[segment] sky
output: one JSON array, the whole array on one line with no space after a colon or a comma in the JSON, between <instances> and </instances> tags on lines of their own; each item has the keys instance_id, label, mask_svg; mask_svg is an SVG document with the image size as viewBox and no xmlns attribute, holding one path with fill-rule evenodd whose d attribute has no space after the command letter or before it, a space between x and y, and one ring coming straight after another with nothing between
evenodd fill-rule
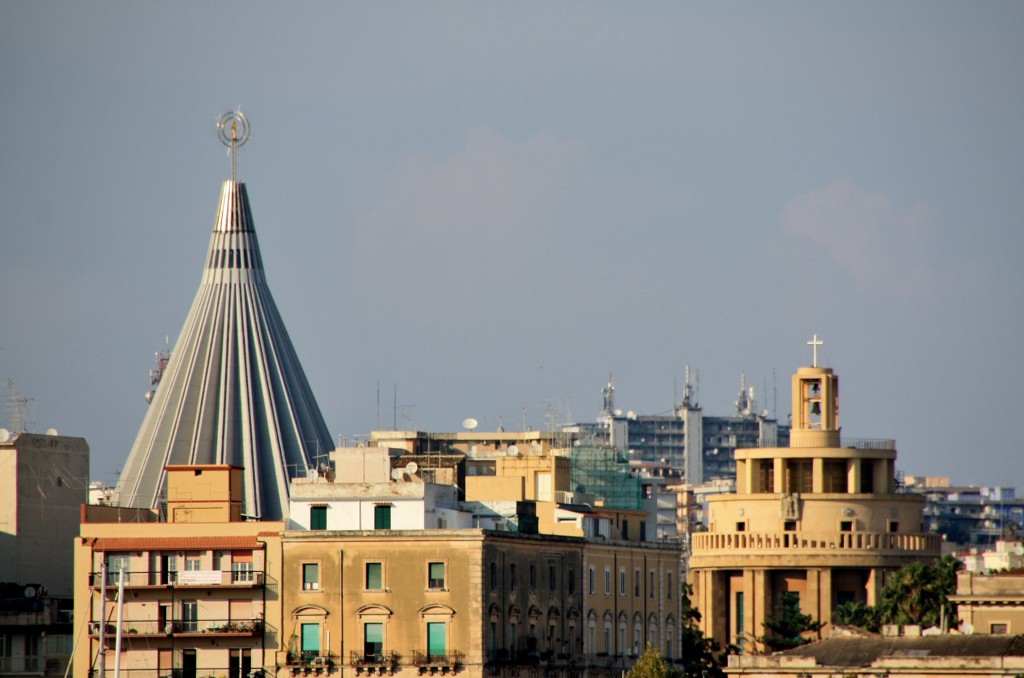
<instances>
[{"instance_id":1,"label":"sky","mask_svg":"<svg viewBox=\"0 0 1024 678\"><path fill-rule=\"evenodd\" d=\"M699 376L698 399L708 415L732 415L742 373L763 407L786 422L792 373L811 362L810 338L823 338L818 363L835 369L841 382L840 423L846 437L896 439L899 470L912 475L948 475L957 484L1024 486L1023 437L1017 430L1024 363L1024 2L601 2L62 2L4 2L0 11L0 398L23 397L29 430L84 437L90 445L92 480L114 483L143 419L155 353L177 338L199 284L221 185L231 166L214 128L220 114L240 107L251 123L251 139L238 155L238 178L246 182L270 287L332 434L348 444L378 427L454 432L471 416L486 430L593 420L602 408L601 389L613 374L617 407L645 414L667 413L680 398L686 364Z\"/></svg>"}]
</instances>

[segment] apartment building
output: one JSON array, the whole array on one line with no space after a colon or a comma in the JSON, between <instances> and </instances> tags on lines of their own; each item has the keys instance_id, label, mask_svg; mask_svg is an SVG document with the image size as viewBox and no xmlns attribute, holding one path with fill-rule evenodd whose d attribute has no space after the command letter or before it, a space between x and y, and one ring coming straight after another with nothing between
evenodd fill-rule
<instances>
[{"instance_id":1,"label":"apartment building","mask_svg":"<svg viewBox=\"0 0 1024 678\"><path fill-rule=\"evenodd\" d=\"M259 671L274 675L276 654L280 646L280 586L281 582L280 537L284 522L249 522L242 519L243 475L239 467L216 465L167 467L167 510L165 522L157 511L109 506L82 506L81 532L75 546L75 633L78 640L74 658L75 677L101 676L199 678L207 676L246 678Z\"/></svg>"}]
</instances>

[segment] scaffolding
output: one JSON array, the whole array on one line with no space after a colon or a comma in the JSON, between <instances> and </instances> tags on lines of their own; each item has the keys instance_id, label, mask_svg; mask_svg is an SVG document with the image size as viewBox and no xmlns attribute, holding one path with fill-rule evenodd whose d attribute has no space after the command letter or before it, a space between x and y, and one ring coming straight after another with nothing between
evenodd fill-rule
<instances>
[{"instance_id":1,"label":"scaffolding","mask_svg":"<svg viewBox=\"0 0 1024 678\"><path fill-rule=\"evenodd\" d=\"M632 474L627 460L610 446L579 445L571 447L566 451L571 460L571 483L574 491L593 495L604 502L605 506L623 509L640 510L642 503L641 485L640 479Z\"/></svg>"}]
</instances>

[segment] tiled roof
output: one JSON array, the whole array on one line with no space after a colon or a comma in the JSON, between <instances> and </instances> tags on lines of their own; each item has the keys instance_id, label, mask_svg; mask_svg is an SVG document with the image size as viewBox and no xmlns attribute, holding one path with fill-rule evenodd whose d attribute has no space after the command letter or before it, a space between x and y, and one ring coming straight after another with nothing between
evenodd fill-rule
<instances>
[{"instance_id":1,"label":"tiled roof","mask_svg":"<svg viewBox=\"0 0 1024 678\"><path fill-rule=\"evenodd\" d=\"M119 538L100 538L92 545L93 551L180 551L260 549L263 545L253 536L234 536L232 537L141 537Z\"/></svg>"},{"instance_id":2,"label":"tiled roof","mask_svg":"<svg viewBox=\"0 0 1024 678\"><path fill-rule=\"evenodd\" d=\"M850 637L829 638L778 653L783 655L813 657L819 666L853 667L868 666L880 659L890 657L979 657L1024 656L1024 636L994 635L978 634L974 635L944 635L913 637L876 637L872 638Z\"/></svg>"}]
</instances>

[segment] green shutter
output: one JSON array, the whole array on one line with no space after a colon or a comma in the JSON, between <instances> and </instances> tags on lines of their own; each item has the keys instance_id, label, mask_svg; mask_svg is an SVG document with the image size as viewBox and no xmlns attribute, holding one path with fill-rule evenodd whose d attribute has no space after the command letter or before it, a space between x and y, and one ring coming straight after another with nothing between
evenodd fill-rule
<instances>
[{"instance_id":1,"label":"green shutter","mask_svg":"<svg viewBox=\"0 0 1024 678\"><path fill-rule=\"evenodd\" d=\"M320 645L320 625L316 623L303 623L301 626L301 649L303 653L319 653Z\"/></svg>"},{"instance_id":2,"label":"green shutter","mask_svg":"<svg viewBox=\"0 0 1024 678\"><path fill-rule=\"evenodd\" d=\"M391 505L378 505L374 507L374 529L391 529Z\"/></svg>"},{"instance_id":3,"label":"green shutter","mask_svg":"<svg viewBox=\"0 0 1024 678\"><path fill-rule=\"evenodd\" d=\"M310 529L319 530L327 529L327 508L324 506L314 506L310 508Z\"/></svg>"},{"instance_id":4,"label":"green shutter","mask_svg":"<svg viewBox=\"0 0 1024 678\"><path fill-rule=\"evenodd\" d=\"M365 623L365 642L370 643L383 643L383 623Z\"/></svg>"},{"instance_id":5,"label":"green shutter","mask_svg":"<svg viewBox=\"0 0 1024 678\"><path fill-rule=\"evenodd\" d=\"M428 646L428 654L433 657L436 656L442 656L446 654L446 623L442 622L431 622L427 624Z\"/></svg>"}]
</instances>

